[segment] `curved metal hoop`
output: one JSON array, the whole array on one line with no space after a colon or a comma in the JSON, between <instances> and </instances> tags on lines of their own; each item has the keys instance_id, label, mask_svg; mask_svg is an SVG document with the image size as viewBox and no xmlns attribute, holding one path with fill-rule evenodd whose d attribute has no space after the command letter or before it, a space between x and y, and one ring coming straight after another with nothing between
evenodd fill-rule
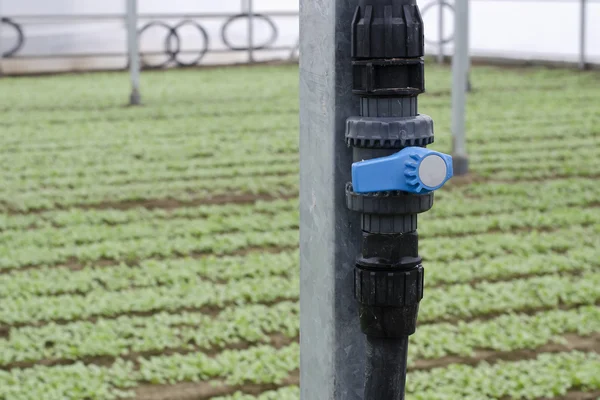
<instances>
[{"instance_id":1,"label":"curved metal hoop","mask_svg":"<svg viewBox=\"0 0 600 400\"><path fill-rule=\"evenodd\" d=\"M236 46L232 44L229 40L227 36L228 29L231 24L236 21L243 18L249 18L250 14L246 13L231 16L224 24L221 31L221 37L223 42L230 50L239 51L246 51L251 49L247 46ZM253 14L253 18L260 19L264 21L268 24L271 29L271 35L269 39L264 43L259 46L253 46L252 49L255 50L261 50L266 49L270 47L277 41L279 34L278 28L273 21L269 17L262 14Z\"/></svg>"},{"instance_id":2,"label":"curved metal hoop","mask_svg":"<svg viewBox=\"0 0 600 400\"><path fill-rule=\"evenodd\" d=\"M156 64L150 64L146 62L142 59L143 67L152 69L163 68L167 66L170 63L175 60L175 55L179 52L181 45L179 36L175 30L169 25L163 22L159 21L151 21L142 27L138 32L138 40L142 41L141 40L143 34L149 29L155 26L165 28L168 32L166 37L166 41L170 43L169 37L173 35L177 44L175 49L172 49L172 51L166 50L165 53L168 57L166 61ZM143 54L141 51L140 53L142 56Z\"/></svg>"},{"instance_id":3,"label":"curved metal hoop","mask_svg":"<svg viewBox=\"0 0 600 400\"><path fill-rule=\"evenodd\" d=\"M198 64L205 56L209 49L209 35L203 26L193 20L187 19L180 22L173 26L161 21L152 21L143 26L138 32L139 40L148 29L156 26L161 27L167 30L164 42L165 47L164 52L168 57L163 63L151 64L143 61L143 68L158 69L168 66L171 62L175 62L179 66L193 66ZM191 25L196 28L204 42L203 47L198 51L198 55L191 61L182 61L179 57L182 51L181 46L182 39L179 33L179 29L187 25Z\"/></svg>"},{"instance_id":4,"label":"curved metal hoop","mask_svg":"<svg viewBox=\"0 0 600 400\"><path fill-rule=\"evenodd\" d=\"M430 45L438 46L448 44L454 40L454 31L447 38L443 38L440 44L439 40L432 41L434 40L429 40L425 37L425 42ZM421 14L422 16L427 12L436 6L440 6L440 3L436 1L431 2L421 9ZM444 8L448 8L454 14L454 6L450 3L446 1L442 1L440 13L443 13ZM439 17L443 19L443 14Z\"/></svg>"},{"instance_id":5,"label":"curved metal hoop","mask_svg":"<svg viewBox=\"0 0 600 400\"><path fill-rule=\"evenodd\" d=\"M0 19L0 23L8 25L12 27L16 31L17 35L17 43L13 47L2 54L3 58L7 58L11 57L20 50L23 46L25 42L25 37L21 26L10 19L5 17Z\"/></svg>"},{"instance_id":6,"label":"curved metal hoop","mask_svg":"<svg viewBox=\"0 0 600 400\"><path fill-rule=\"evenodd\" d=\"M179 66L187 67L197 65L205 56L209 48L209 36L206 30L198 23L192 20L188 19L180 22L173 27L165 40L165 45L166 51L177 64ZM181 51L181 38L178 34L178 29L186 25L191 25L197 29L204 42L203 48L199 51L198 55L191 61L181 61L178 57ZM171 38L176 37L177 49L171 49Z\"/></svg>"}]
</instances>

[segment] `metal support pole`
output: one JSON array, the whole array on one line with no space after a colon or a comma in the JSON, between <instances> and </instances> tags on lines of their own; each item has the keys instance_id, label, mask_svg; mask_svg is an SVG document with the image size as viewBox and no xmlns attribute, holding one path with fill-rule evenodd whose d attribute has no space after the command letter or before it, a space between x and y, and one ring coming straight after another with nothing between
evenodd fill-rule
<instances>
[{"instance_id":1,"label":"metal support pole","mask_svg":"<svg viewBox=\"0 0 600 400\"><path fill-rule=\"evenodd\" d=\"M249 63L254 63L255 59L254 58L254 7L253 0L247 0L248 20L248 53Z\"/></svg>"},{"instance_id":2,"label":"metal support pole","mask_svg":"<svg viewBox=\"0 0 600 400\"><path fill-rule=\"evenodd\" d=\"M0 78L3 74L3 56L4 52L3 47L3 42L2 38L3 34L3 25L2 21L3 15L2 0L0 0Z\"/></svg>"},{"instance_id":3,"label":"metal support pole","mask_svg":"<svg viewBox=\"0 0 600 400\"><path fill-rule=\"evenodd\" d=\"M140 83L140 61L138 45L137 16L137 0L126 0L126 8L128 46L129 60L129 69L132 88L130 98L130 105L137 105L141 104Z\"/></svg>"},{"instance_id":4,"label":"metal support pole","mask_svg":"<svg viewBox=\"0 0 600 400\"><path fill-rule=\"evenodd\" d=\"M443 16L444 10L444 0L438 0L439 8L438 31L438 43L439 43L437 60L439 65L444 63L444 14Z\"/></svg>"},{"instance_id":5,"label":"metal support pole","mask_svg":"<svg viewBox=\"0 0 600 400\"><path fill-rule=\"evenodd\" d=\"M579 67L581 70L585 70L587 66L586 59L586 36L587 32L586 26L587 22L586 13L587 0L580 0L580 42L579 40L580 48L579 54L580 56L579 63Z\"/></svg>"},{"instance_id":6,"label":"metal support pole","mask_svg":"<svg viewBox=\"0 0 600 400\"><path fill-rule=\"evenodd\" d=\"M455 5L455 28L454 55L452 59L452 122L454 173L457 175L464 175L468 173L468 158L466 144L466 91L468 83L469 66L468 45L468 0L456 0Z\"/></svg>"},{"instance_id":7,"label":"metal support pole","mask_svg":"<svg viewBox=\"0 0 600 400\"><path fill-rule=\"evenodd\" d=\"M358 113L358 99L352 97L352 75L350 27L358 0L300 0L300 248L301 260L300 301L301 309L300 358L301 400L363 400L365 338L361 332L358 317L358 306L353 296L355 259L360 244L360 225L358 213L353 213L346 207L345 186L351 176L352 151L346 145L344 135L347 117Z\"/></svg>"},{"instance_id":8,"label":"metal support pole","mask_svg":"<svg viewBox=\"0 0 600 400\"><path fill-rule=\"evenodd\" d=\"M465 19L466 23L465 27L466 31L466 35L467 69L467 84L466 88L467 92L471 92L473 88L471 78L471 67L470 44L470 0L467 0L466 11L466 15Z\"/></svg>"}]
</instances>

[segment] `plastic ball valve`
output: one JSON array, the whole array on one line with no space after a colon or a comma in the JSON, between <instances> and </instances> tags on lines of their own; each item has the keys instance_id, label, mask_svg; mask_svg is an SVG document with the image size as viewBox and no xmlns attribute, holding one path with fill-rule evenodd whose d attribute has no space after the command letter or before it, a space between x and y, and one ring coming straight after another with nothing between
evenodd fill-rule
<instances>
[{"instance_id":1,"label":"plastic ball valve","mask_svg":"<svg viewBox=\"0 0 600 400\"><path fill-rule=\"evenodd\" d=\"M400 191L418 194L424 194L432 192L442 187L453 175L453 164L451 156L421 147L407 147L399 152L387 157L378 158L354 163L352 167L352 180L354 193L367 193L389 191Z\"/></svg>"}]
</instances>

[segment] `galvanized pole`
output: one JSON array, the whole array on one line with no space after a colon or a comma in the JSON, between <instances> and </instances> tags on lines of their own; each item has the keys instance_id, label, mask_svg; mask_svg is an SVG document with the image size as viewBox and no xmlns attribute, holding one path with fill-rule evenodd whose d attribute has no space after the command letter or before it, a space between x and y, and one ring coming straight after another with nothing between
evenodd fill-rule
<instances>
[{"instance_id":1,"label":"galvanized pole","mask_svg":"<svg viewBox=\"0 0 600 400\"><path fill-rule=\"evenodd\" d=\"M3 42L2 38L3 30L3 25L2 21L3 15L2 0L0 0L0 78L3 74L3 52L4 54L3 47Z\"/></svg>"},{"instance_id":2,"label":"galvanized pole","mask_svg":"<svg viewBox=\"0 0 600 400\"><path fill-rule=\"evenodd\" d=\"M253 0L247 0L248 20L248 53L249 63L254 63L254 7Z\"/></svg>"},{"instance_id":3,"label":"galvanized pole","mask_svg":"<svg viewBox=\"0 0 600 400\"><path fill-rule=\"evenodd\" d=\"M438 0L439 8L438 31L438 43L439 43L437 60L439 65L444 63L444 14L443 16L444 8L444 0Z\"/></svg>"},{"instance_id":4,"label":"galvanized pole","mask_svg":"<svg viewBox=\"0 0 600 400\"><path fill-rule=\"evenodd\" d=\"M300 0L300 9L300 246L301 274L300 286L301 326L300 339L301 353L300 358L301 400L362 400L365 380L365 337L360 330L357 303L354 297L354 268L356 255L360 252L361 226L358 213L352 212L346 207L345 186L351 179L352 152L347 146L345 140L346 118L359 112L359 99L352 95L351 27L358 0Z\"/></svg>"},{"instance_id":5,"label":"galvanized pole","mask_svg":"<svg viewBox=\"0 0 600 400\"><path fill-rule=\"evenodd\" d=\"M470 0L467 0L466 13L466 19L465 17L466 25L466 36L467 68L467 92L471 92L473 90L471 78L471 67L472 65L470 53Z\"/></svg>"},{"instance_id":6,"label":"galvanized pole","mask_svg":"<svg viewBox=\"0 0 600 400\"><path fill-rule=\"evenodd\" d=\"M586 12L587 0L580 0L580 40L579 42L580 46L580 50L579 52L580 56L579 63L579 67L581 70L585 70L587 65L586 60L586 35L587 31L586 26L587 21L586 20Z\"/></svg>"},{"instance_id":7,"label":"galvanized pole","mask_svg":"<svg viewBox=\"0 0 600 400\"><path fill-rule=\"evenodd\" d=\"M129 69L132 88L130 98L130 105L138 105L141 103L140 84L140 62L138 44L137 17L137 0L126 0L127 20L128 53L129 55Z\"/></svg>"},{"instance_id":8,"label":"galvanized pole","mask_svg":"<svg viewBox=\"0 0 600 400\"><path fill-rule=\"evenodd\" d=\"M468 86L469 64L469 56L468 45L469 41L468 34L468 25L469 23L468 12L469 5L467 0L456 0L455 5L455 28L454 55L452 59L452 120L453 150L452 154L454 162L454 171L455 175L464 175L468 173L468 159L466 143L466 93Z\"/></svg>"}]
</instances>

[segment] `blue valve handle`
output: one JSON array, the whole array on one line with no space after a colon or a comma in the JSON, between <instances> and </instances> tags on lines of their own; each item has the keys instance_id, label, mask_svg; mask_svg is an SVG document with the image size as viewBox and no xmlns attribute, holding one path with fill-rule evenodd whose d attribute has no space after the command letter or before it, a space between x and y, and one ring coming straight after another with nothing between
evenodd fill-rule
<instances>
[{"instance_id":1,"label":"blue valve handle","mask_svg":"<svg viewBox=\"0 0 600 400\"><path fill-rule=\"evenodd\" d=\"M419 194L426 194L441 188L453 175L453 164L451 156L421 147L408 147L390 156L357 162L352 165L352 180L354 193L368 193L386 191L401 191Z\"/></svg>"}]
</instances>

